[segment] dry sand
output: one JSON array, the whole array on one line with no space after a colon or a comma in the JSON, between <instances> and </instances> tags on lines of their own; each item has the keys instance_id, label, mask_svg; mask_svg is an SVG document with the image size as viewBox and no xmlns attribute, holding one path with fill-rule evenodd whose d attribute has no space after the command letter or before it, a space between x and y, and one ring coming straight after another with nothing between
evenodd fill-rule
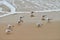
<instances>
[{"instance_id":1,"label":"dry sand","mask_svg":"<svg viewBox=\"0 0 60 40\"><path fill-rule=\"evenodd\" d=\"M15 28L14 26L12 33L11 31L11 34L7 35L5 32L5 31L7 24L0 24L0 40L60 40L60 22L56 22L46 23L41 27L39 28L34 24L36 23L30 23L26 22L28 23L22 23L21 25L15 24L14 23Z\"/></svg>"}]
</instances>

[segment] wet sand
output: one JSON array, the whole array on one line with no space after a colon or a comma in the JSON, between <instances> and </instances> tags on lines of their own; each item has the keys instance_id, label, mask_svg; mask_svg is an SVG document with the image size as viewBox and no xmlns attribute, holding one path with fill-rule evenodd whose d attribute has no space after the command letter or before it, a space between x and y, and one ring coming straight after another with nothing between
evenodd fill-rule
<instances>
[{"instance_id":1,"label":"wet sand","mask_svg":"<svg viewBox=\"0 0 60 40\"><path fill-rule=\"evenodd\" d=\"M5 32L5 31L7 24L0 24L0 40L60 40L60 22L54 22L48 23L44 23L44 25L39 28L34 24L36 23L32 23L28 22L27 23L23 23L19 25L18 24L14 24L15 28L14 26L12 33L11 31L11 34L7 35Z\"/></svg>"},{"instance_id":2,"label":"wet sand","mask_svg":"<svg viewBox=\"0 0 60 40\"><path fill-rule=\"evenodd\" d=\"M0 18L0 40L60 40L60 20L59 22L60 18L59 19L60 15L60 12L52 12L48 13L34 13L35 17L31 18L30 15L32 15L27 13L15 14L4 17ZM7 35L5 32L6 26L9 24L11 24L15 26L14 28L13 26L13 32L12 30L11 34ZM48 23L45 21L41 21L41 16L45 14L49 16L47 17L54 19L49 23ZM20 16L24 16L23 20L24 22L20 25L17 24L17 20L18 20ZM44 25L39 28L37 27L35 23L37 23L38 22L43 22ZM50 14L51 14L51 15L50 16Z\"/></svg>"}]
</instances>

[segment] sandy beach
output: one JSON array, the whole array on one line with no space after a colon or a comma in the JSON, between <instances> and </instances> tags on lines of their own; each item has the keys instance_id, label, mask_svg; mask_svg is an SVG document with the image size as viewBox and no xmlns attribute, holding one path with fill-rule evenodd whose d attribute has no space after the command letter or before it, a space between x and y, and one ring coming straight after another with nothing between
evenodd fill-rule
<instances>
[{"instance_id":1,"label":"sandy beach","mask_svg":"<svg viewBox=\"0 0 60 40\"><path fill-rule=\"evenodd\" d=\"M60 40L60 21L56 20L52 21L49 23L48 23L45 21L41 21L41 15L45 13L40 13L36 14L38 13L34 14L36 16L32 18L31 19L30 14L24 14L20 13L22 14L16 14L7 16L0 19L0 40ZM5 30L8 24L14 25L16 27L13 27L13 32L12 30L11 34L7 35L5 32ZM23 20L25 21L23 23L19 25L17 24L17 20L18 20L20 16L24 15L22 16L24 16ZM53 13L55 12L51 12L52 15L50 16L52 19L52 16L54 19L58 19L56 13L57 12ZM38 22L39 21L43 22L43 25L39 28L37 27L35 23ZM51 15L48 13L49 14L46 13L44 14ZM59 12L58 13L59 15ZM59 17L59 16L58 15L58 17ZM54 16L53 16L53 15L54 15ZM54 17L55 16L55 18Z\"/></svg>"},{"instance_id":2,"label":"sandy beach","mask_svg":"<svg viewBox=\"0 0 60 40\"><path fill-rule=\"evenodd\" d=\"M16 24L13 25L16 27L14 27L12 32L8 35L5 33L5 31L7 24L0 24L0 40L60 40L60 22L53 22L49 23L46 23L42 26L39 28L33 23L24 23L20 25Z\"/></svg>"},{"instance_id":3,"label":"sandy beach","mask_svg":"<svg viewBox=\"0 0 60 40\"><path fill-rule=\"evenodd\" d=\"M35 1L31 0L32 1L28 0L12 0L14 1L10 0L6 0L6 3L5 1L1 2L0 3L0 10L1 8L0 13L0 40L60 40L60 9L59 11L60 5L60 1L58 0L59 1L55 0L57 1L51 0L38 0L40 1L34 0ZM8 25L9 24L10 24L14 26L12 29L13 30L9 33L11 34L6 34L6 32L5 31ZM47 15L48 18L53 20L50 21L50 23L47 23L46 19L45 21L40 20L42 19L42 15ZM18 19L19 21L20 16L24 16L22 20L23 20L23 23L19 24L17 24ZM36 24L37 22L42 23L44 24L42 26L38 28ZM34 17L31 17L31 13L33 10L34 12ZM30 12L30 13L26 13L29 12Z\"/></svg>"}]
</instances>

